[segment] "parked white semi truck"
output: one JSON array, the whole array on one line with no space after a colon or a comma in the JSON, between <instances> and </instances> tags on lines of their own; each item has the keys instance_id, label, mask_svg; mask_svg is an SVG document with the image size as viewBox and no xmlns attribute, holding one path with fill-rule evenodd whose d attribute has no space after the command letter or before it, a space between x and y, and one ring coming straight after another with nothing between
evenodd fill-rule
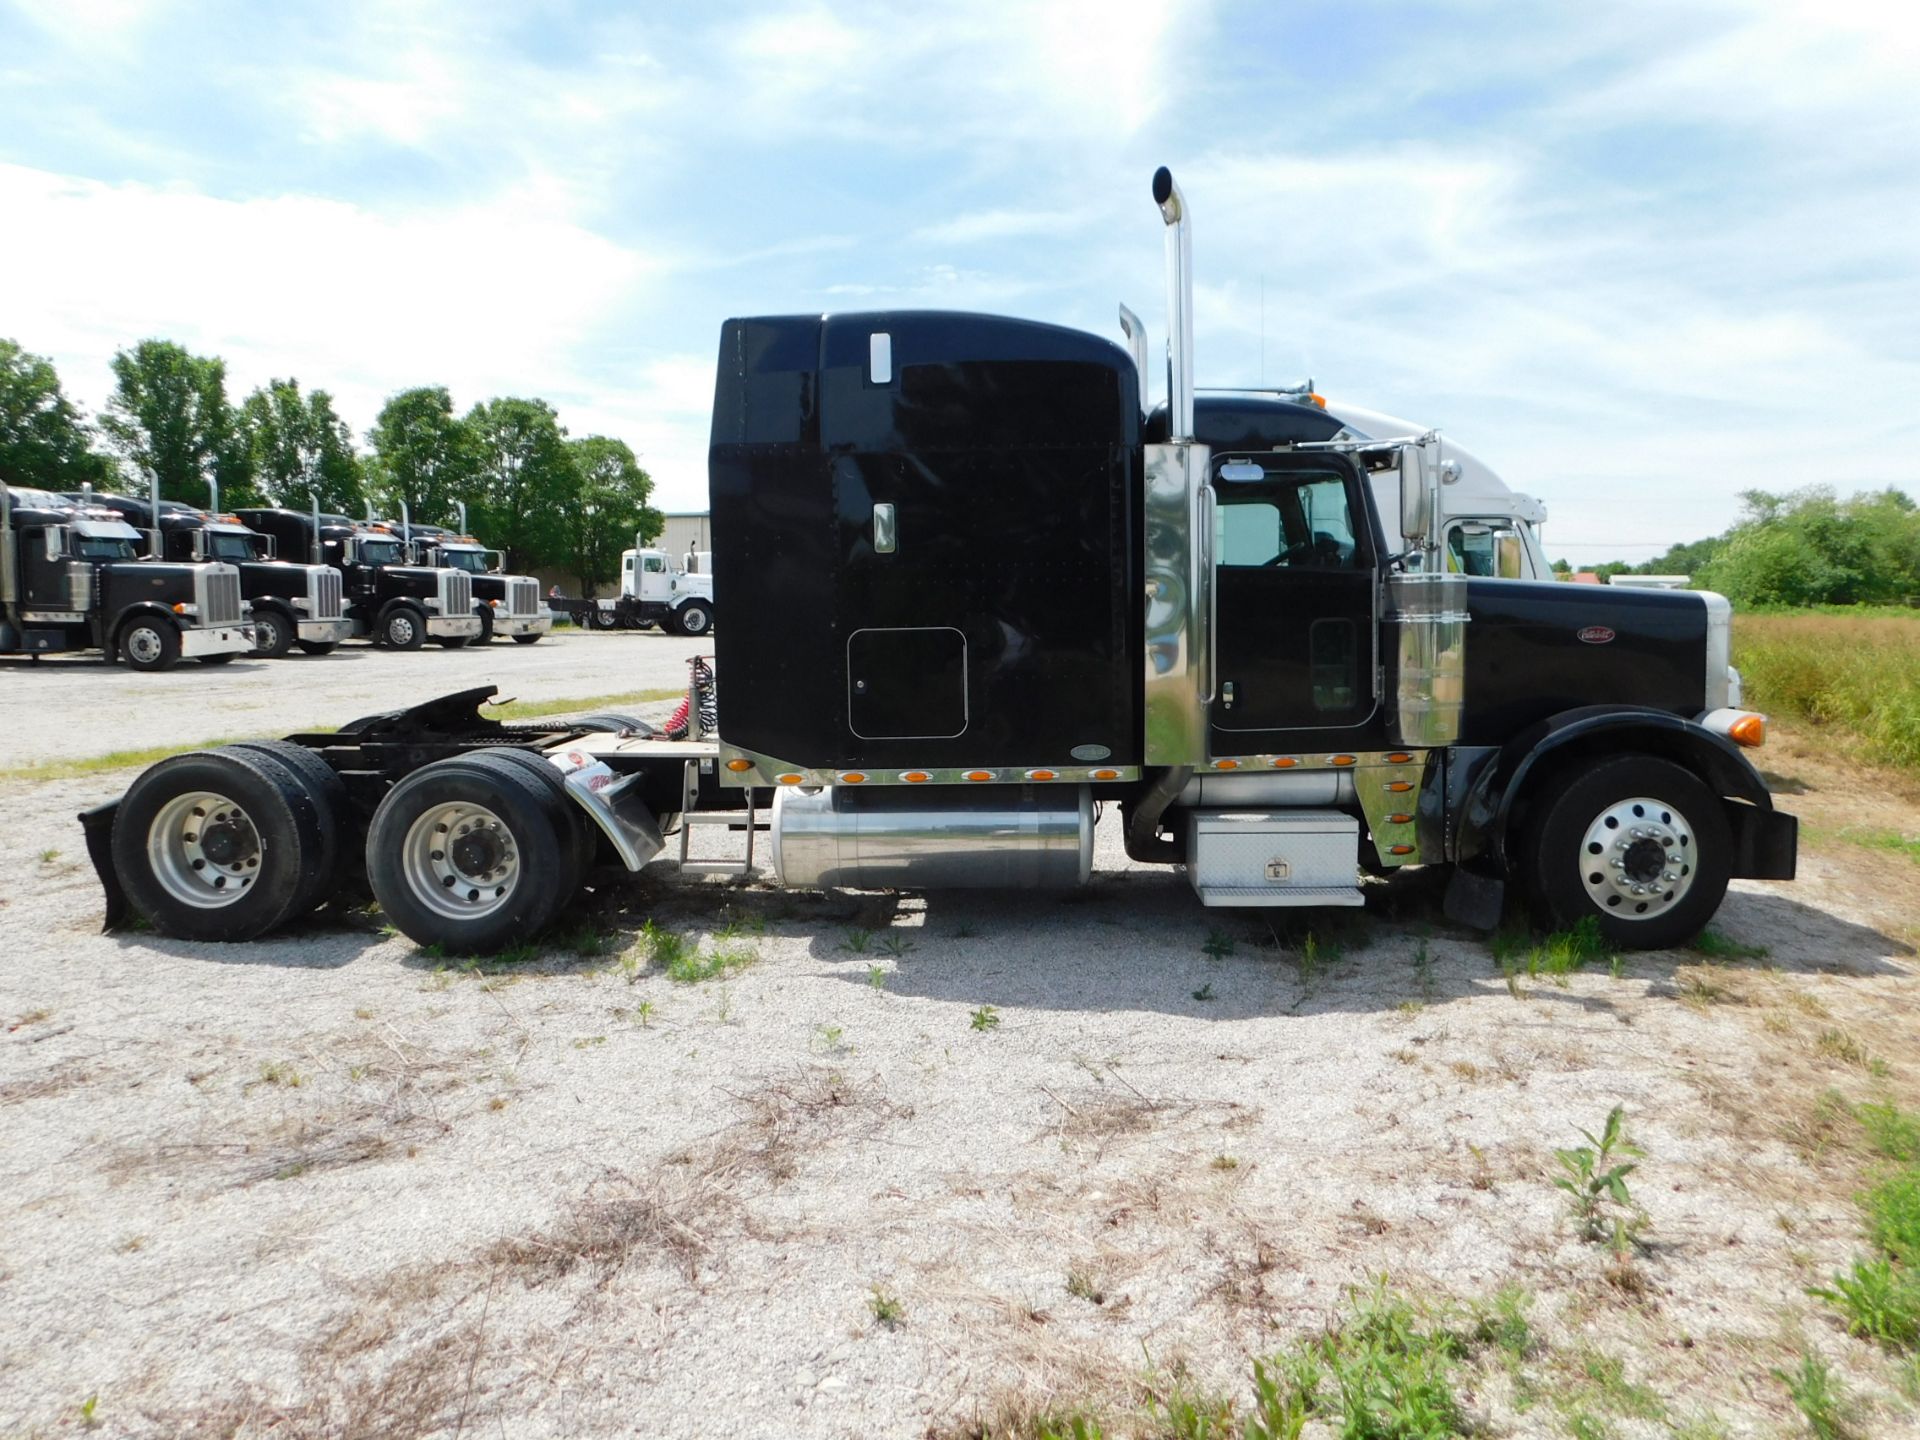
<instances>
[{"instance_id":1,"label":"parked white semi truck","mask_svg":"<svg viewBox=\"0 0 1920 1440\"><path fill-rule=\"evenodd\" d=\"M691 636L705 635L714 624L713 574L686 571L667 551L639 546L622 553L619 594L590 600L554 597L548 604L565 613L580 627L606 630L660 628Z\"/></svg>"}]
</instances>

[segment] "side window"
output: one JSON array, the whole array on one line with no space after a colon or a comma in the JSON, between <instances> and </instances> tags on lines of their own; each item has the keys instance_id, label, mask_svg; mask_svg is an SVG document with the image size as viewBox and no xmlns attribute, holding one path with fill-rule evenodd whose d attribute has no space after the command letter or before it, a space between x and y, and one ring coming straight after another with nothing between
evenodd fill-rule
<instances>
[{"instance_id":1,"label":"side window","mask_svg":"<svg viewBox=\"0 0 1920 1440\"><path fill-rule=\"evenodd\" d=\"M1448 572L1483 578L1523 578L1523 549L1519 535L1510 523L1495 519L1482 521L1469 520L1452 523L1447 532L1446 563Z\"/></svg>"},{"instance_id":2,"label":"side window","mask_svg":"<svg viewBox=\"0 0 1920 1440\"><path fill-rule=\"evenodd\" d=\"M1223 498L1220 508L1221 538L1218 564L1227 567L1264 567L1276 564L1285 546L1282 539L1280 511L1269 499L1246 497L1238 500Z\"/></svg>"},{"instance_id":3,"label":"side window","mask_svg":"<svg viewBox=\"0 0 1920 1440\"><path fill-rule=\"evenodd\" d=\"M649 573L660 573L665 571L665 562L663 557L655 555L648 555L644 561L644 570Z\"/></svg>"}]
</instances>

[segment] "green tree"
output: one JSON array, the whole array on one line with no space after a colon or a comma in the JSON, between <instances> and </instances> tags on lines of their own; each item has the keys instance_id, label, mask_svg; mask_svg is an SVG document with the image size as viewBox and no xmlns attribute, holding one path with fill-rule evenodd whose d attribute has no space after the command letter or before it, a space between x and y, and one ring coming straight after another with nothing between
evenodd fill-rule
<instances>
[{"instance_id":1,"label":"green tree","mask_svg":"<svg viewBox=\"0 0 1920 1440\"><path fill-rule=\"evenodd\" d=\"M556 561L580 577L585 598L593 598L600 584L617 579L619 557L637 534L650 541L664 528L664 517L648 503L653 481L624 442L600 435L568 441L567 447L576 476L576 497L565 518L563 551Z\"/></svg>"},{"instance_id":2,"label":"green tree","mask_svg":"<svg viewBox=\"0 0 1920 1440\"><path fill-rule=\"evenodd\" d=\"M347 425L335 413L330 395L322 389L303 395L296 380L275 380L248 396L241 408L240 423L249 452L255 486L270 503L304 510L316 496L323 512L358 514L363 502L363 475Z\"/></svg>"},{"instance_id":3,"label":"green tree","mask_svg":"<svg viewBox=\"0 0 1920 1440\"><path fill-rule=\"evenodd\" d=\"M54 365L46 358L26 352L16 341L0 338L0 478L15 484L56 490L74 489L84 482L105 486L113 472L110 460L92 451L84 413L63 394Z\"/></svg>"},{"instance_id":4,"label":"green tree","mask_svg":"<svg viewBox=\"0 0 1920 1440\"><path fill-rule=\"evenodd\" d=\"M451 398L445 387L420 387L395 394L383 407L368 437L374 454L367 466L366 492L384 514L397 518L402 502L408 506L410 520L447 525L454 519L453 502L472 488L477 470L476 450L466 425L454 414Z\"/></svg>"},{"instance_id":5,"label":"green tree","mask_svg":"<svg viewBox=\"0 0 1920 1440\"><path fill-rule=\"evenodd\" d=\"M1899 602L1920 594L1920 514L1907 494L1891 489L1839 499L1830 486L1812 486L1784 494L1750 490L1743 495L1744 513L1699 573L1702 586L1723 592L1738 605L1795 605Z\"/></svg>"},{"instance_id":6,"label":"green tree","mask_svg":"<svg viewBox=\"0 0 1920 1440\"><path fill-rule=\"evenodd\" d=\"M115 355L111 363L116 380L114 392L99 423L111 446L130 462L143 484L148 472L157 476L163 498L204 506L210 499L209 477L219 480L223 504L234 505L253 499L248 456L226 396L224 360L194 355L172 341L148 340Z\"/></svg>"},{"instance_id":7,"label":"green tree","mask_svg":"<svg viewBox=\"0 0 1920 1440\"><path fill-rule=\"evenodd\" d=\"M554 410L543 400L505 397L477 404L465 419L477 462L474 488L470 493L470 519L487 543L504 551L509 570L551 563L564 556L566 527L578 504L579 477Z\"/></svg>"}]
</instances>

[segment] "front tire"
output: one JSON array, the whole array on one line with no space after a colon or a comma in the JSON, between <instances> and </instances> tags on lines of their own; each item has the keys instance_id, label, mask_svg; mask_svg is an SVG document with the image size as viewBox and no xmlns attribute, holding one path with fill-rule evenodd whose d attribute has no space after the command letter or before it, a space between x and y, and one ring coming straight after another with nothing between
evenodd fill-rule
<instances>
[{"instance_id":1,"label":"front tire","mask_svg":"<svg viewBox=\"0 0 1920 1440\"><path fill-rule=\"evenodd\" d=\"M272 609L254 611L253 619L256 655L261 658L276 659L284 657L297 639L297 630L293 622L282 612Z\"/></svg>"},{"instance_id":2,"label":"front tire","mask_svg":"<svg viewBox=\"0 0 1920 1440\"><path fill-rule=\"evenodd\" d=\"M490 644L494 636L494 611L490 605L480 604L475 606L475 612L481 622L480 634L472 639L472 643L483 646Z\"/></svg>"},{"instance_id":3,"label":"front tire","mask_svg":"<svg viewBox=\"0 0 1920 1440\"><path fill-rule=\"evenodd\" d=\"M420 649L426 637L425 615L411 607L402 605L388 612L381 622L379 639L383 645L393 650L412 651Z\"/></svg>"},{"instance_id":4,"label":"front tire","mask_svg":"<svg viewBox=\"0 0 1920 1440\"><path fill-rule=\"evenodd\" d=\"M1568 929L1591 917L1609 942L1630 949L1663 949L1683 944L1704 929L1724 899L1731 873L1731 834L1722 802L1694 773L1669 761L1632 753L1603 760L1558 778L1535 805L1523 832L1519 874L1541 922Z\"/></svg>"},{"instance_id":5,"label":"front tire","mask_svg":"<svg viewBox=\"0 0 1920 1440\"><path fill-rule=\"evenodd\" d=\"M713 627L713 613L711 607L702 601L684 603L675 613L675 622L680 634L692 637L703 636Z\"/></svg>"},{"instance_id":6,"label":"front tire","mask_svg":"<svg viewBox=\"0 0 1920 1440\"><path fill-rule=\"evenodd\" d=\"M120 633L118 647L121 656L130 669L142 672L158 672L171 669L180 659L181 642L178 629L170 621L154 616L139 616L124 626Z\"/></svg>"}]
</instances>

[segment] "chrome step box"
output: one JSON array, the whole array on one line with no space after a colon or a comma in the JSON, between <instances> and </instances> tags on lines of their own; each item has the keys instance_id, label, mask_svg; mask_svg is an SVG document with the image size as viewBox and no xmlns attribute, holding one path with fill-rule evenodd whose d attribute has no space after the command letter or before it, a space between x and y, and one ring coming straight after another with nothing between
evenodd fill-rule
<instances>
[{"instance_id":1,"label":"chrome step box","mask_svg":"<svg viewBox=\"0 0 1920 1440\"><path fill-rule=\"evenodd\" d=\"M1187 869L1191 883L1206 906L1360 906L1364 901L1358 885L1359 820L1337 811L1291 809L1271 811L1229 811L1195 810L1187 812Z\"/></svg>"}]
</instances>

